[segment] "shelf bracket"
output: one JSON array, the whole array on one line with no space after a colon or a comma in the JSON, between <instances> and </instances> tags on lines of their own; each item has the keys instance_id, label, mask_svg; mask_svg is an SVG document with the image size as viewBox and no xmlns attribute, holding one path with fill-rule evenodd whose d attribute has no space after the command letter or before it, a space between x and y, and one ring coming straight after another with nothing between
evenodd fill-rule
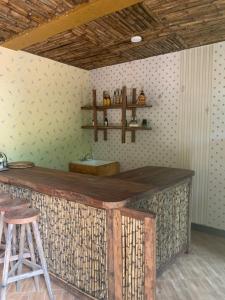
<instances>
[{"instance_id":1,"label":"shelf bracket","mask_svg":"<svg viewBox=\"0 0 225 300\"><path fill-rule=\"evenodd\" d=\"M97 121L97 99L96 90L93 90L93 113L94 129L94 141L97 142L98 140L98 136Z\"/></svg>"},{"instance_id":2,"label":"shelf bracket","mask_svg":"<svg viewBox=\"0 0 225 300\"><path fill-rule=\"evenodd\" d=\"M106 140L107 142L107 129L104 129L103 132L105 142ZM105 109L103 109L103 117L104 121L107 116L107 110Z\"/></svg>"},{"instance_id":3,"label":"shelf bracket","mask_svg":"<svg viewBox=\"0 0 225 300\"><path fill-rule=\"evenodd\" d=\"M132 104L136 104L136 88L133 88L132 93ZM134 143L135 143L136 136L136 132L133 130L131 133L131 142ZM132 108L132 120L136 115L136 108Z\"/></svg>"},{"instance_id":4,"label":"shelf bracket","mask_svg":"<svg viewBox=\"0 0 225 300\"><path fill-rule=\"evenodd\" d=\"M126 104L127 100L126 98L127 90L126 92L126 87L125 85L122 89L122 143L125 143L126 141L126 110L127 102Z\"/></svg>"}]
</instances>

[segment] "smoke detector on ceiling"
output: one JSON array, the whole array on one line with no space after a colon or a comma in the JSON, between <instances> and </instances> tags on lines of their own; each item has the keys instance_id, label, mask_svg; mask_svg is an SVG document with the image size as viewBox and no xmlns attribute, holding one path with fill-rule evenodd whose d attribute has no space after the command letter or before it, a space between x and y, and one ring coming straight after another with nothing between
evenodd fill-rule
<instances>
[{"instance_id":1,"label":"smoke detector on ceiling","mask_svg":"<svg viewBox=\"0 0 225 300\"><path fill-rule=\"evenodd\" d=\"M138 43L142 41L142 37L140 36L135 36L131 37L131 42L134 43Z\"/></svg>"}]
</instances>

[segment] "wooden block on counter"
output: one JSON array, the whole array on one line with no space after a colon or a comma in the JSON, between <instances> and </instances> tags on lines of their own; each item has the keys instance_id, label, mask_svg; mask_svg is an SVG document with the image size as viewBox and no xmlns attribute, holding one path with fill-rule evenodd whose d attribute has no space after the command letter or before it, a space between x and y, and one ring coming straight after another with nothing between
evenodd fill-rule
<instances>
[{"instance_id":1,"label":"wooden block on counter","mask_svg":"<svg viewBox=\"0 0 225 300\"><path fill-rule=\"evenodd\" d=\"M112 161L92 160L89 160L85 161L78 161L69 163L69 171L78 173L95 175L98 176L109 176L117 174L120 172L120 166L119 162Z\"/></svg>"}]
</instances>

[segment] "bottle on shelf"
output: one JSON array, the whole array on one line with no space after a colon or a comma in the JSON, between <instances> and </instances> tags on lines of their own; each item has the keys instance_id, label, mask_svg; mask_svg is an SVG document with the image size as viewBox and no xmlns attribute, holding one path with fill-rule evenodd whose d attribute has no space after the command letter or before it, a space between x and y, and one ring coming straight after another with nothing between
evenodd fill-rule
<instances>
[{"instance_id":1,"label":"bottle on shelf","mask_svg":"<svg viewBox=\"0 0 225 300\"><path fill-rule=\"evenodd\" d=\"M113 99L114 100L112 101L114 106L116 103L116 91L114 91Z\"/></svg>"},{"instance_id":2,"label":"bottle on shelf","mask_svg":"<svg viewBox=\"0 0 225 300\"><path fill-rule=\"evenodd\" d=\"M105 93L106 101L105 100L106 105L104 106L110 106L111 104L111 100L109 92L107 92Z\"/></svg>"},{"instance_id":3,"label":"bottle on shelf","mask_svg":"<svg viewBox=\"0 0 225 300\"><path fill-rule=\"evenodd\" d=\"M107 106L107 95L105 90L103 93L103 106Z\"/></svg>"},{"instance_id":4,"label":"bottle on shelf","mask_svg":"<svg viewBox=\"0 0 225 300\"><path fill-rule=\"evenodd\" d=\"M111 99L109 94L107 100L107 105L110 106L111 106Z\"/></svg>"},{"instance_id":5,"label":"bottle on shelf","mask_svg":"<svg viewBox=\"0 0 225 300\"><path fill-rule=\"evenodd\" d=\"M142 122L142 127L143 127L147 128L148 126L148 120L147 119L143 119Z\"/></svg>"},{"instance_id":6,"label":"bottle on shelf","mask_svg":"<svg viewBox=\"0 0 225 300\"><path fill-rule=\"evenodd\" d=\"M146 97L142 88L140 95L139 94L137 104L141 105L145 105L146 99Z\"/></svg>"},{"instance_id":7,"label":"bottle on shelf","mask_svg":"<svg viewBox=\"0 0 225 300\"><path fill-rule=\"evenodd\" d=\"M107 117L105 117L104 122L104 126L108 126L108 121Z\"/></svg>"},{"instance_id":8,"label":"bottle on shelf","mask_svg":"<svg viewBox=\"0 0 225 300\"><path fill-rule=\"evenodd\" d=\"M118 88L116 91L116 104L120 104L120 92Z\"/></svg>"},{"instance_id":9,"label":"bottle on shelf","mask_svg":"<svg viewBox=\"0 0 225 300\"><path fill-rule=\"evenodd\" d=\"M119 97L119 104L122 104L123 97L122 90L121 91Z\"/></svg>"}]
</instances>

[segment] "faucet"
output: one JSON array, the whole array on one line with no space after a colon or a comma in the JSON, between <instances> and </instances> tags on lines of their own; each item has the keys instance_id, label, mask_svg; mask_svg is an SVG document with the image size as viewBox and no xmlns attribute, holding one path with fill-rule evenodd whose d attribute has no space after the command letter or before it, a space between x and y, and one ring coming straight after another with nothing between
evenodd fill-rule
<instances>
[{"instance_id":1,"label":"faucet","mask_svg":"<svg viewBox=\"0 0 225 300\"><path fill-rule=\"evenodd\" d=\"M80 161L85 161L93 159L93 157L92 153L88 153L86 154L82 157L81 157Z\"/></svg>"}]
</instances>

